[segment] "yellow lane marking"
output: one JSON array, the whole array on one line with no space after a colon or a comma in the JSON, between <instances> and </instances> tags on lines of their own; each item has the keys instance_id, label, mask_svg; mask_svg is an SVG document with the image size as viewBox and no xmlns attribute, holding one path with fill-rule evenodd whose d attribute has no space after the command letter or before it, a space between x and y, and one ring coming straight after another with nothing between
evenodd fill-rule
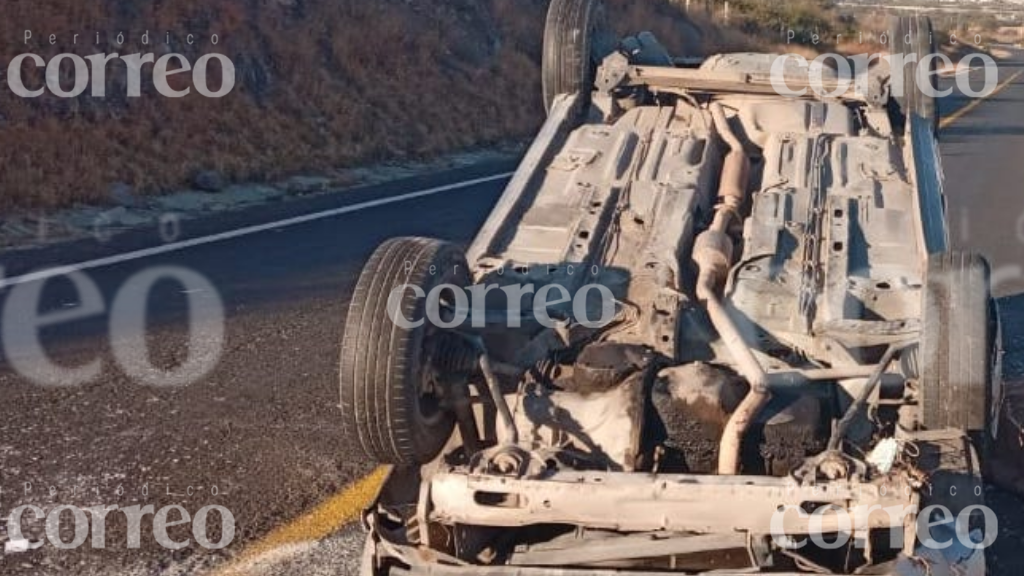
<instances>
[{"instance_id":1,"label":"yellow lane marking","mask_svg":"<svg viewBox=\"0 0 1024 576\"><path fill-rule=\"evenodd\" d=\"M261 540L253 544L227 566L216 572L216 576L244 576L258 572L261 565L271 564L282 556L287 557L287 550L300 551L333 533L343 526L358 519L364 508L373 500L386 478L389 468L382 466L343 491L333 496L305 514L273 531Z\"/></svg>"},{"instance_id":2,"label":"yellow lane marking","mask_svg":"<svg viewBox=\"0 0 1024 576\"><path fill-rule=\"evenodd\" d=\"M940 128L945 128L951 125L983 103L987 99L992 97L1002 91L1007 87L1016 79L1022 75L1024 71L1018 71L1005 81L996 87L991 94L983 98L976 99L944 119L940 123Z\"/></svg>"}]
</instances>

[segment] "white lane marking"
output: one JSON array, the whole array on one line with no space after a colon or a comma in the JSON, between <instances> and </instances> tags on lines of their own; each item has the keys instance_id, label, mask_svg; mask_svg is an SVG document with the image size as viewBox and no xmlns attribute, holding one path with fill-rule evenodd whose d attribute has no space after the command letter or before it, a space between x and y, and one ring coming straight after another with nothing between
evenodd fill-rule
<instances>
[{"instance_id":1,"label":"white lane marking","mask_svg":"<svg viewBox=\"0 0 1024 576\"><path fill-rule=\"evenodd\" d=\"M0 290L17 285L44 280L80 271L104 267L139 259L178 251L189 248L310 222L382 206L456 190L509 178L514 174L510 172L465 181L370 201L268 223L246 227L216 234L134 251L79 263L55 267L11 278L4 278L0 273Z\"/></svg>"}]
</instances>

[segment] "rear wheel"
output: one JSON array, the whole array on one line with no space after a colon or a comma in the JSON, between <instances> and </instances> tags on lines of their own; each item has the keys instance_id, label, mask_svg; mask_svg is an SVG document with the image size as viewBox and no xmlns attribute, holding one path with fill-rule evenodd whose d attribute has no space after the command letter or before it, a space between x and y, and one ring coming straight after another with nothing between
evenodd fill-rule
<instances>
[{"instance_id":1,"label":"rear wheel","mask_svg":"<svg viewBox=\"0 0 1024 576\"><path fill-rule=\"evenodd\" d=\"M377 249L364 267L352 296L343 337L340 366L340 387L342 422L346 437L361 446L366 454L378 462L403 466L421 465L436 457L454 430L454 417L445 405L444 372L437 367L436 352L446 335L427 319L427 299L414 293L417 287L425 294L445 284L461 288L469 284L468 266L462 250L451 244L427 238L397 238L386 242ZM395 321L400 313L410 327L404 327Z\"/></svg>"},{"instance_id":2,"label":"rear wheel","mask_svg":"<svg viewBox=\"0 0 1024 576\"><path fill-rule=\"evenodd\" d=\"M602 59L614 49L614 42L608 28L605 6L602 0L552 0L548 9L544 38L542 74L542 85L545 110L549 112L556 97L561 94L580 93L584 100L588 100L595 81L596 71Z\"/></svg>"},{"instance_id":3,"label":"rear wheel","mask_svg":"<svg viewBox=\"0 0 1024 576\"><path fill-rule=\"evenodd\" d=\"M983 457L991 441L995 421L992 413L994 368L996 361L995 333L996 323L990 291L990 268L981 256L960 253L934 255L929 261L923 306L920 389L923 424L928 429L956 428L967 433L975 440Z\"/></svg>"},{"instance_id":4,"label":"rear wheel","mask_svg":"<svg viewBox=\"0 0 1024 576\"><path fill-rule=\"evenodd\" d=\"M918 80L922 60L936 51L933 35L933 27L930 19L922 16L891 17L888 42L892 56L892 81L900 85L890 85L894 96L891 102L890 111L894 130L900 134L904 133L914 116L922 120L937 134L939 123L939 115L934 96L927 93ZM936 69L936 59L930 58L926 64L930 70L926 80L933 89L937 87L937 77L933 74ZM917 56L912 61L908 61L907 56ZM902 79L897 71L902 69Z\"/></svg>"}]
</instances>

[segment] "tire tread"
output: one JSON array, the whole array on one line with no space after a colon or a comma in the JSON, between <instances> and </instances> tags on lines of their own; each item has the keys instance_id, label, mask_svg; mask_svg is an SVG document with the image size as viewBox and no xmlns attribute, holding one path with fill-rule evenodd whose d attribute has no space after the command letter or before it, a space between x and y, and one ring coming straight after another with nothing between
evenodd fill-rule
<instances>
[{"instance_id":1,"label":"tire tread","mask_svg":"<svg viewBox=\"0 0 1024 576\"><path fill-rule=\"evenodd\" d=\"M386 241L369 258L356 284L349 307L341 348L339 374L342 426L345 438L357 443L367 455L382 463L406 466L421 464L433 458L450 435L455 423L447 416L436 426L427 429L410 411L417 410L419 361L424 331L423 327L407 329L392 322L387 311L388 299L393 289L406 284L420 286L427 293L440 279L429 274L430 266L444 267L450 262L459 266L461 282L468 283L468 269L462 251L450 244L427 238L405 237ZM407 293L400 304L404 317L415 320L423 316L424 302Z\"/></svg>"}]
</instances>

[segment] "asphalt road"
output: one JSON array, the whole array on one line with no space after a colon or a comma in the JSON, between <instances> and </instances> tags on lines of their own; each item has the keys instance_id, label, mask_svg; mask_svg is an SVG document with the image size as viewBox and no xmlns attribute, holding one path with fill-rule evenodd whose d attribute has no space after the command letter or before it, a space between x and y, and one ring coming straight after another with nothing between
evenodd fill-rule
<instances>
[{"instance_id":1,"label":"asphalt road","mask_svg":"<svg viewBox=\"0 0 1024 576\"><path fill-rule=\"evenodd\" d=\"M144 524L140 550L126 550L126 523L107 523L106 550L65 553L48 546L39 551L3 557L3 573L147 573L169 566L197 567L230 555L373 469L362 454L343 442L336 412L336 362L347 299L364 260L383 239L399 235L427 235L467 242L502 190L502 180L429 197L348 214L88 271L108 306L122 287L140 272L159 266L182 266L206 276L224 302L227 321L224 352L214 371L199 383L177 388L145 387L119 369L106 340L111 313L41 331L53 361L76 367L99 358L104 370L94 382L70 388L43 388L6 369L0 370L0 507L5 511L30 503L41 507L152 504L158 509L177 503L193 514L206 505L218 504L232 511L238 527L232 544L220 554L202 554L194 547L169 555L156 544ZM187 355L183 312L188 295L171 282L156 286L151 297L150 354L153 365L172 366ZM272 221L301 213L360 203L506 170L509 166L490 166L347 193L330 199L331 205L275 206L231 225ZM4 255L7 276L12 278L44 263L79 262L125 249L117 240L109 246L75 244L38 253ZM62 310L72 305L64 280L54 280L43 293L41 311ZM144 232L125 240L134 247L142 247ZM5 303L14 289L3 293ZM33 536L41 536L42 522Z\"/></svg>"},{"instance_id":2,"label":"asphalt road","mask_svg":"<svg viewBox=\"0 0 1024 576\"><path fill-rule=\"evenodd\" d=\"M946 181L950 230L954 247L979 251L988 257L994 269L994 288L999 297L1024 293L1024 161L1024 76L1020 76L997 94L974 108L941 131L941 149ZM1024 54L1017 52L1015 58L1000 63L1000 76L1004 81L1024 69ZM947 115L969 103L962 98L954 96L940 101L940 109ZM980 80L981 71L971 75L976 83Z\"/></svg>"},{"instance_id":3,"label":"asphalt road","mask_svg":"<svg viewBox=\"0 0 1024 576\"><path fill-rule=\"evenodd\" d=\"M140 548L128 549L129 528L119 514L106 525L106 548L63 551L51 547L0 556L2 574L187 574L216 567L374 470L360 452L342 441L337 414L335 368L347 299L363 261L383 239L400 235L425 235L467 243L502 190L499 180L323 218L92 269L85 273L96 285L108 312L40 331L52 360L64 366L80 366L99 359L102 371L90 383L68 388L42 388L15 373L6 354L0 366L0 514L30 503L48 511L59 505L153 505L156 510L176 503L192 514L206 506L219 504L231 512L238 527L229 547L212 553L194 545L172 553L156 545L147 519L142 522ZM997 288L1002 295L1024 292L1024 196L1019 192L1024 173L1024 77L943 130L943 151L955 245L988 253L997 271ZM167 281L156 285L150 297L149 360L156 366L171 367L188 355L184 313L189 297L206 304L222 301L226 315L225 349L212 373L187 387L147 387L118 367L109 344L110 307L123 287L139 274L159 266L180 266L201 274L216 288L215 293L188 290ZM511 166L492 165L357 190L296 204L270 206L187 226L185 239L378 200L510 170ZM156 230L141 230L105 243L84 243L0 256L7 278L50 266L84 261L159 245ZM268 570L275 574L353 573L360 547L359 531L350 526ZM1004 515L994 559L996 574L1024 573L1021 531L1024 503L995 490L990 497ZM69 311L75 304L65 281L55 280L42 293L42 310ZM1024 374L1024 337L1009 327L1010 368ZM967 102L953 96L941 103L947 116ZM188 524L169 529L173 540L192 538ZM1002 64L1003 79L1021 69L1020 62ZM75 527L66 517L61 531L70 541ZM40 538L45 525L35 522L28 537ZM0 292L0 307L9 300L14 287ZM1013 310L1024 309L1024 301L1003 301ZM220 535L211 519L211 541ZM0 525L0 542L10 537Z\"/></svg>"}]
</instances>

